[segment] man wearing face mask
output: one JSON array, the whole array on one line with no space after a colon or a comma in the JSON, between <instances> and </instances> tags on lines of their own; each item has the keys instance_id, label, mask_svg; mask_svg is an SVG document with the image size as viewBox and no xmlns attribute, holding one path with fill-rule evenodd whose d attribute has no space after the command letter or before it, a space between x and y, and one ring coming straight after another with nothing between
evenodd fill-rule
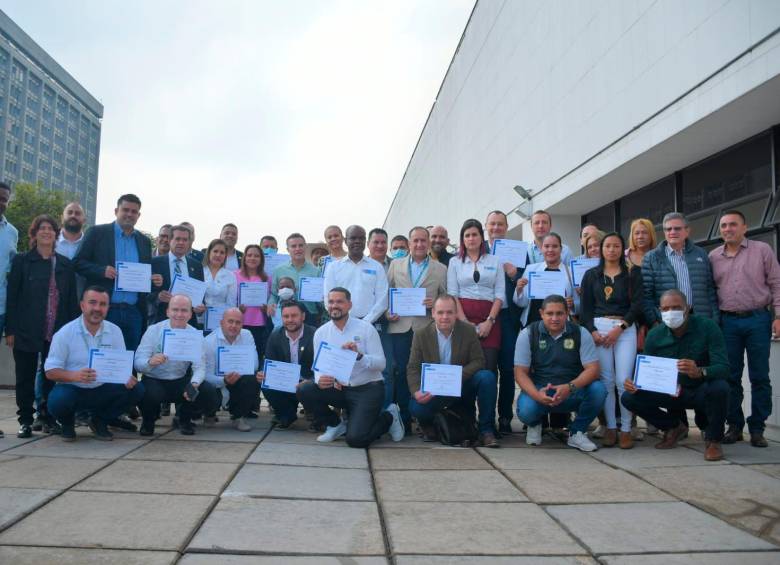
<instances>
[{"instance_id":1,"label":"man wearing face mask","mask_svg":"<svg viewBox=\"0 0 780 565\"><path fill-rule=\"evenodd\" d=\"M281 302L295 299L295 289L300 288L300 277L319 277L319 268L306 260L306 241L303 235L297 232L289 235L286 241L287 251L290 257L290 261L277 267L273 273L272 292L269 299L268 314L273 317L276 313L276 309ZM307 324L319 327L322 310L322 303L314 302L302 302L307 312L306 318ZM280 283L286 277L293 281L292 288L284 290L280 287ZM274 326L278 327L275 319Z\"/></svg>"},{"instance_id":2,"label":"man wearing face mask","mask_svg":"<svg viewBox=\"0 0 780 565\"><path fill-rule=\"evenodd\" d=\"M385 408L393 402L395 383L395 367L393 362L392 345L389 332L389 322L384 312L374 324L374 327L379 333L386 360L385 368L382 373L385 385L385 399L384 406ZM388 235L386 231L380 228L374 228L369 232L368 247L370 257L383 266L385 275L387 274L391 261L387 256L388 246Z\"/></svg>"},{"instance_id":3,"label":"man wearing face mask","mask_svg":"<svg viewBox=\"0 0 780 565\"><path fill-rule=\"evenodd\" d=\"M723 458L722 443L728 406L729 387L728 383L729 365L723 334L717 324L711 319L691 313L685 294L676 288L662 293L660 301L660 312L662 323L648 333L644 350L645 355L677 359L678 377L678 392L676 396L637 389L632 379L625 379L625 391L620 400L626 408L664 432L663 440L654 446L659 449L673 449L688 429L677 414L687 409L693 409L706 414L708 423L704 434L706 445L704 457L708 461L717 461Z\"/></svg>"},{"instance_id":4,"label":"man wearing face mask","mask_svg":"<svg viewBox=\"0 0 780 565\"><path fill-rule=\"evenodd\" d=\"M409 255L409 240L404 236L399 234L393 237L390 244L390 258L393 259L403 258Z\"/></svg>"}]
</instances>

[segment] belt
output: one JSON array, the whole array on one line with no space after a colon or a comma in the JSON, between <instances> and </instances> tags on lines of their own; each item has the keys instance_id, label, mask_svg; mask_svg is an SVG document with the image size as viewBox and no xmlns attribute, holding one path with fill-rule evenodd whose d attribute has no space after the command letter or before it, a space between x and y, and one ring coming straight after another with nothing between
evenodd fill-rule
<instances>
[{"instance_id":1,"label":"belt","mask_svg":"<svg viewBox=\"0 0 780 565\"><path fill-rule=\"evenodd\" d=\"M768 312L767 308L761 308L759 309L743 311L729 311L721 310L721 314L725 316L740 318L746 318L764 314Z\"/></svg>"}]
</instances>

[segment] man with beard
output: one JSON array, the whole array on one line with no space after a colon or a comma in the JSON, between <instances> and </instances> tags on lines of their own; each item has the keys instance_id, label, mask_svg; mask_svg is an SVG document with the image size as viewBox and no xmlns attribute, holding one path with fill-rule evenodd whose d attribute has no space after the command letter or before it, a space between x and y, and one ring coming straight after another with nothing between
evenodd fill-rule
<instances>
[{"instance_id":1,"label":"man with beard","mask_svg":"<svg viewBox=\"0 0 780 565\"><path fill-rule=\"evenodd\" d=\"M431 245L430 257L447 266L448 266L450 258L454 256L446 250L449 243L449 239L447 229L439 225L429 229Z\"/></svg>"},{"instance_id":2,"label":"man with beard","mask_svg":"<svg viewBox=\"0 0 780 565\"><path fill-rule=\"evenodd\" d=\"M154 257L165 255L170 251L171 230L172 226L171 224L165 224L159 228L156 247L152 255Z\"/></svg>"},{"instance_id":3,"label":"man with beard","mask_svg":"<svg viewBox=\"0 0 780 565\"><path fill-rule=\"evenodd\" d=\"M80 248L84 236L83 230L86 220L84 210L78 202L71 202L65 208L62 215L61 224L62 228L58 236L56 243L56 252L72 260Z\"/></svg>"},{"instance_id":4,"label":"man with beard","mask_svg":"<svg viewBox=\"0 0 780 565\"><path fill-rule=\"evenodd\" d=\"M232 272L237 270L240 268L242 256L242 252L236 249L238 234L238 229L236 225L232 223L228 223L223 226L219 237L227 244L227 252L225 264L225 268Z\"/></svg>"}]
</instances>

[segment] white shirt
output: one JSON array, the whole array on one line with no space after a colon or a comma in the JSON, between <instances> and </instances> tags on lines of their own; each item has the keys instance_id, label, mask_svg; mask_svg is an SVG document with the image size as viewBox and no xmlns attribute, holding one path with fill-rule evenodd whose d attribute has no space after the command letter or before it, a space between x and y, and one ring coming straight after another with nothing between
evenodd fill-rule
<instances>
[{"instance_id":1,"label":"white shirt","mask_svg":"<svg viewBox=\"0 0 780 565\"><path fill-rule=\"evenodd\" d=\"M225 268L232 272L238 270L240 267L240 263L237 256L237 253L234 252L233 254L226 257Z\"/></svg>"},{"instance_id":2,"label":"white shirt","mask_svg":"<svg viewBox=\"0 0 780 565\"><path fill-rule=\"evenodd\" d=\"M475 284L474 279L475 264L467 255L464 262L457 256L452 257L449 263L447 275L447 290L450 295L460 298L491 301L498 299L503 304L505 300L505 281L503 265L496 256L483 254L476 263L476 268L480 274L479 282Z\"/></svg>"},{"instance_id":3,"label":"white shirt","mask_svg":"<svg viewBox=\"0 0 780 565\"><path fill-rule=\"evenodd\" d=\"M204 279L206 285L206 289L204 297L204 305L214 307L219 306L232 307L236 306L237 298L237 283L236 278L232 271L222 268L218 271L216 277L212 277L211 270L207 267L203 267Z\"/></svg>"},{"instance_id":4,"label":"white shirt","mask_svg":"<svg viewBox=\"0 0 780 565\"><path fill-rule=\"evenodd\" d=\"M175 267L177 259L181 261L180 266L181 273L180 274L181 278L189 278L188 269L187 257L186 255L178 259L171 250L168 254L170 274L171 283L176 273Z\"/></svg>"},{"instance_id":5,"label":"white shirt","mask_svg":"<svg viewBox=\"0 0 780 565\"><path fill-rule=\"evenodd\" d=\"M340 259L331 261L325 272L324 281L324 293L326 304L328 292L335 287L343 287L350 291L352 306L350 315L372 323L378 320L388 307L388 284L386 275L383 265L373 259L365 256L356 263L351 260L348 255Z\"/></svg>"},{"instance_id":6,"label":"white shirt","mask_svg":"<svg viewBox=\"0 0 780 565\"><path fill-rule=\"evenodd\" d=\"M299 364L299 349L298 345L302 337L305 329L301 327L297 338L293 340L289 333L285 329L285 335L288 339L290 354L290 362L293 364Z\"/></svg>"},{"instance_id":7,"label":"white shirt","mask_svg":"<svg viewBox=\"0 0 780 565\"><path fill-rule=\"evenodd\" d=\"M205 372L205 355L201 350L201 359L194 363L187 361L168 361L155 367L149 366L149 360L154 354L162 352L162 336L163 330L171 328L170 320L166 319L148 327L142 338L139 346L136 352L134 364L136 371L140 372L147 376L162 380L174 380L184 377L189 367L192 366L192 375L191 382L198 385L204 380ZM185 329L202 335L202 333L191 326L187 325Z\"/></svg>"},{"instance_id":8,"label":"white shirt","mask_svg":"<svg viewBox=\"0 0 780 565\"><path fill-rule=\"evenodd\" d=\"M55 246L55 252L72 260L78 251L84 238L84 233L82 232L77 240L71 241L64 237L62 231L60 231Z\"/></svg>"},{"instance_id":9,"label":"white shirt","mask_svg":"<svg viewBox=\"0 0 780 565\"><path fill-rule=\"evenodd\" d=\"M452 336L454 332L452 330L449 336L446 336L436 327L437 336L437 340L439 352L440 363L448 365L451 364L452 350Z\"/></svg>"},{"instance_id":10,"label":"white shirt","mask_svg":"<svg viewBox=\"0 0 780 565\"><path fill-rule=\"evenodd\" d=\"M216 374L216 355L217 347L222 346L251 346L256 352L254 340L250 331L243 328L232 344L227 340L222 331L221 326L205 338L204 342L206 369L205 377L206 381L218 388L225 387L224 377ZM259 363L255 353L255 371L257 371Z\"/></svg>"},{"instance_id":11,"label":"white shirt","mask_svg":"<svg viewBox=\"0 0 780 565\"><path fill-rule=\"evenodd\" d=\"M123 351L126 349L122 332L118 326L108 321L104 320L94 336L84 326L83 315L78 318L64 325L53 335L49 353L44 366L44 370L61 369L68 371L78 371L89 366L89 349L114 349ZM69 384L82 388L95 388L105 384L96 382L88 383L73 382ZM128 379L133 375L128 375Z\"/></svg>"},{"instance_id":12,"label":"white shirt","mask_svg":"<svg viewBox=\"0 0 780 565\"><path fill-rule=\"evenodd\" d=\"M353 342L357 344L358 352L364 356L355 363L350 379L349 386L360 386L371 382L383 380L382 372L385 368L386 360L379 335L373 325L350 314L343 330L339 330L332 320L316 330L313 339L314 352L318 351L321 343L325 342L332 346L339 347L348 342ZM315 371L315 379L320 379L321 373Z\"/></svg>"}]
</instances>

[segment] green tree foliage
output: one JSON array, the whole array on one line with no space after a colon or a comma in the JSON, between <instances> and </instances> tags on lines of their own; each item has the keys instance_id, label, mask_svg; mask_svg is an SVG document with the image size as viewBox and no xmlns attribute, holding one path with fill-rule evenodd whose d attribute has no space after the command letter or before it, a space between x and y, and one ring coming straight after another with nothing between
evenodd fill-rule
<instances>
[{"instance_id":1,"label":"green tree foliage","mask_svg":"<svg viewBox=\"0 0 780 565\"><path fill-rule=\"evenodd\" d=\"M19 238L18 251L23 252L29 249L28 229L36 216L42 214L48 214L54 217L59 223L63 210L68 203L74 200L73 195L60 191L49 190L38 184L24 183L20 182L13 186L12 196L6 214L7 220L19 230Z\"/></svg>"}]
</instances>

